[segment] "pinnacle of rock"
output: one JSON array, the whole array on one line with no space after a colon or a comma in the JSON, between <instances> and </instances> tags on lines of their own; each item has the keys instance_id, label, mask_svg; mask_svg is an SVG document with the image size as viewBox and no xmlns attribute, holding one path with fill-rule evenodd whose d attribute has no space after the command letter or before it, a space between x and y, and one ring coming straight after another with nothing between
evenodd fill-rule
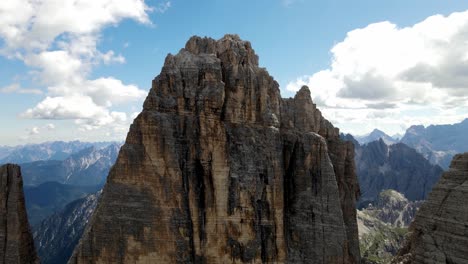
<instances>
[{"instance_id":1,"label":"pinnacle of rock","mask_svg":"<svg viewBox=\"0 0 468 264\"><path fill-rule=\"evenodd\" d=\"M241 40L237 35L227 35L219 40L208 38L192 37L177 55L168 55L161 72L154 80L142 111L132 124L125 143L111 172L94 215L86 232L69 263L87 263L92 262L117 263L360 263L355 204L355 200L359 193L354 164L353 143L340 141L338 130L323 117L310 98L310 92L304 87L295 98L281 99L278 83L264 69L258 66L258 58L249 42Z\"/></svg>"},{"instance_id":2,"label":"pinnacle of rock","mask_svg":"<svg viewBox=\"0 0 468 264\"><path fill-rule=\"evenodd\" d=\"M24 195L23 190L23 184L20 167L12 164L7 164L0 167L0 264L22 264L39 263L34 246L34 242L31 234L26 212Z\"/></svg>"}]
</instances>

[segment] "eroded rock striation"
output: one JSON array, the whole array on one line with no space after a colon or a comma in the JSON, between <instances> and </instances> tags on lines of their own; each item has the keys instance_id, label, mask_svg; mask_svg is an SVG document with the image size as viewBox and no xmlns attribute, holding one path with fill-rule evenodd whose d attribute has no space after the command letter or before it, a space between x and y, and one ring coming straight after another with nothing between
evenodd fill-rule
<instances>
[{"instance_id":1,"label":"eroded rock striation","mask_svg":"<svg viewBox=\"0 0 468 264\"><path fill-rule=\"evenodd\" d=\"M84 236L75 250L69 263L353 263L359 263L359 249L355 205L355 200L359 193L354 164L354 151L352 143L340 141L338 129L325 119L312 101L308 87L303 87L294 98L281 99L278 83L258 63L258 58L250 44L235 35L227 35L218 41L208 38L192 37L177 55L168 55L160 75L155 78L142 111L133 123L115 165L111 170L96 211Z\"/></svg>"},{"instance_id":2,"label":"eroded rock striation","mask_svg":"<svg viewBox=\"0 0 468 264\"><path fill-rule=\"evenodd\" d=\"M31 234L26 212L23 191L23 183L19 166L10 164L7 164L0 167L0 264L20 264L39 263L35 250L33 239Z\"/></svg>"},{"instance_id":3,"label":"eroded rock striation","mask_svg":"<svg viewBox=\"0 0 468 264\"><path fill-rule=\"evenodd\" d=\"M468 263L468 207L465 205L468 200L468 153L455 155L451 163L449 171L443 174L440 180L433 189L428 198L417 213L414 221L410 227L411 235L406 246L399 252L399 256L393 263L450 263L455 264Z\"/></svg>"}]
</instances>

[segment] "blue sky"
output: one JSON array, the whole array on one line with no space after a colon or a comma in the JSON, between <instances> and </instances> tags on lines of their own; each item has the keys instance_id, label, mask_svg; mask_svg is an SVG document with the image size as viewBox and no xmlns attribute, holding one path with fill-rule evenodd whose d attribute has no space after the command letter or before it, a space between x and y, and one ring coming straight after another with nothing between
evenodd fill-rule
<instances>
[{"instance_id":1,"label":"blue sky","mask_svg":"<svg viewBox=\"0 0 468 264\"><path fill-rule=\"evenodd\" d=\"M33 0L9 0L0 2L0 119L3 125L0 134L0 145L13 145L55 140L123 140L134 115L139 112L152 80L159 73L167 53L177 53L192 35L208 36L217 39L228 33L235 33L250 41L260 58L260 62L280 84L284 98L293 95L300 85L306 84L311 87L313 99L329 119L343 131L361 135L377 127L391 134L404 131L410 124L454 123L468 117L466 100L468 83L464 87L465 58L455 61L449 59L458 55L451 51L465 48L468 14L451 15L468 9L468 1L318 1L296 0L224 1L159 1L121 0L108 5L106 0L81 0L82 5L72 5L73 1ZM428 20L436 14L443 16Z\"/></svg>"}]
</instances>

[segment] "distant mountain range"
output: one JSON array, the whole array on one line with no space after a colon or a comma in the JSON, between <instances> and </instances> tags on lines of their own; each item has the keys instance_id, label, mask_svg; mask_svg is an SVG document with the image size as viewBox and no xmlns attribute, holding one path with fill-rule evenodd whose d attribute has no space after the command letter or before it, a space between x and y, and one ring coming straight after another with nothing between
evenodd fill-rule
<instances>
[{"instance_id":1,"label":"distant mountain range","mask_svg":"<svg viewBox=\"0 0 468 264\"><path fill-rule=\"evenodd\" d=\"M110 169L115 162L120 148L119 144L113 143L106 147L99 149L95 146L91 146L71 155L67 159L60 161L54 160L38 161L29 163L21 164L24 184L27 210L31 225L36 225L42 220L72 201L95 192L103 186Z\"/></svg>"},{"instance_id":2,"label":"distant mountain range","mask_svg":"<svg viewBox=\"0 0 468 264\"><path fill-rule=\"evenodd\" d=\"M65 263L71 254L73 249L78 242L91 215L97 203L98 192L104 184L110 169L115 162L122 144L113 142L103 142L93 143L76 141L70 142L62 142L58 141L32 145L9 147L11 146L0 146L0 163L17 163L21 165L24 188L25 201L29 222L33 228L36 247L41 258L41 263Z\"/></svg>"},{"instance_id":3,"label":"distant mountain range","mask_svg":"<svg viewBox=\"0 0 468 264\"><path fill-rule=\"evenodd\" d=\"M427 127L420 125L415 125L408 128L403 136L398 134L391 136L378 129L374 129L371 133L361 136L353 136L360 145L364 145L377 140L382 139L388 146L397 143L403 143L413 148L420 153L433 164L436 164L447 170L453 156L457 153L468 152L468 118L461 122L451 125L431 125Z\"/></svg>"},{"instance_id":4,"label":"distant mountain range","mask_svg":"<svg viewBox=\"0 0 468 264\"><path fill-rule=\"evenodd\" d=\"M103 148L98 148L95 146L91 146L71 155L64 160L47 160L21 164L22 171L25 185L30 186L35 186L47 182L56 182L66 184L84 186L90 186L101 185L104 183L110 168L115 163L121 144L113 143Z\"/></svg>"},{"instance_id":5,"label":"distant mountain range","mask_svg":"<svg viewBox=\"0 0 468 264\"><path fill-rule=\"evenodd\" d=\"M100 191L95 193L74 201L69 204L62 210L52 215L46 219L34 230L33 234L36 248L42 264L66 264L75 247L78 243L93 212L97 204Z\"/></svg>"},{"instance_id":6,"label":"distant mountain range","mask_svg":"<svg viewBox=\"0 0 468 264\"><path fill-rule=\"evenodd\" d=\"M390 145L398 142L400 135L398 135L394 137L388 135L384 132L378 129L374 129L371 133L363 136L355 136L355 138L359 143L359 144L363 145L368 143L374 141L381 139L388 145Z\"/></svg>"},{"instance_id":7,"label":"distant mountain range","mask_svg":"<svg viewBox=\"0 0 468 264\"><path fill-rule=\"evenodd\" d=\"M360 208L376 201L380 192L386 189L392 189L404 194L410 201L424 200L443 172L442 168L437 165L432 164L419 153L415 150L402 143L388 145L381 139L366 144L361 146L351 135L341 136L347 140L351 140L355 145L355 159L357 171L361 192L361 197L358 206Z\"/></svg>"},{"instance_id":8,"label":"distant mountain range","mask_svg":"<svg viewBox=\"0 0 468 264\"><path fill-rule=\"evenodd\" d=\"M0 146L0 164L9 163L13 163L18 164L44 160L64 160L72 154L93 146L97 148L104 148L115 142L89 142L73 141L69 142L57 141L52 142L47 142L39 144L33 144L16 146L12 147L8 146Z\"/></svg>"},{"instance_id":9,"label":"distant mountain range","mask_svg":"<svg viewBox=\"0 0 468 264\"><path fill-rule=\"evenodd\" d=\"M12 153L15 148L16 147L4 146L0 146L0 161L4 159L9 155Z\"/></svg>"},{"instance_id":10,"label":"distant mountain range","mask_svg":"<svg viewBox=\"0 0 468 264\"><path fill-rule=\"evenodd\" d=\"M458 153L468 152L468 118L460 123L449 125L431 125L427 127L421 126L411 126L406 132L404 136L400 141L411 147L415 148L418 152L423 154L431 163L440 165L443 169L448 169L453 156Z\"/></svg>"}]
</instances>

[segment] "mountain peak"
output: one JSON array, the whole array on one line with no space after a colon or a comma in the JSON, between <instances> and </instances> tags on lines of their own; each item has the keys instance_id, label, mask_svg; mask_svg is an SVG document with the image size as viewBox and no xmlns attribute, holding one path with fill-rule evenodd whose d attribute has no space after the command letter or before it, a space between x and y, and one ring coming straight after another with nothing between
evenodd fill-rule
<instances>
[{"instance_id":1,"label":"mountain peak","mask_svg":"<svg viewBox=\"0 0 468 264\"><path fill-rule=\"evenodd\" d=\"M369 134L387 134L381 130L380 130L376 128Z\"/></svg>"},{"instance_id":2,"label":"mountain peak","mask_svg":"<svg viewBox=\"0 0 468 264\"><path fill-rule=\"evenodd\" d=\"M219 40L208 38L192 37L177 55L168 55L161 73L154 80L142 112L134 121L109 176L88 230L77 247L70 263L109 262L124 258L126 262L243 263L311 263L321 258L331 263L358 263L360 258L356 219L355 197L360 193L355 173L353 145L340 140L338 130L324 118L312 102L308 88L303 87L294 98L281 98L279 86L266 69L258 67L258 58L248 41L244 41L235 35L227 35Z\"/></svg>"},{"instance_id":3,"label":"mountain peak","mask_svg":"<svg viewBox=\"0 0 468 264\"><path fill-rule=\"evenodd\" d=\"M372 132L366 135L362 136L357 136L355 137L357 141L361 144L366 144L373 141L383 140L386 143L384 144L390 145L398 142L396 140L387 134L383 131L376 128L372 131Z\"/></svg>"},{"instance_id":4,"label":"mountain peak","mask_svg":"<svg viewBox=\"0 0 468 264\"><path fill-rule=\"evenodd\" d=\"M217 40L207 37L192 36L188 41L185 46L184 50L196 55L205 54L213 54L220 58L225 57L234 62L246 64L246 63L258 66L258 57L252 47L250 42L242 40L238 35L234 34L227 34L219 40Z\"/></svg>"}]
</instances>

